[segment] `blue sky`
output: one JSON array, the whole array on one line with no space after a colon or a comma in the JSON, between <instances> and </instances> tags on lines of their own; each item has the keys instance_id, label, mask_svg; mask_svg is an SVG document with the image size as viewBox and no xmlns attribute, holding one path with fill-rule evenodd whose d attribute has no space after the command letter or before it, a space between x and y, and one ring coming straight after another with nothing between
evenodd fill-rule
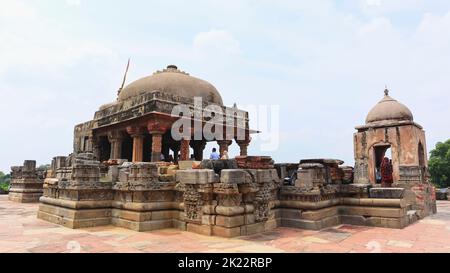
<instances>
[{"instance_id":1,"label":"blue sky","mask_svg":"<svg viewBox=\"0 0 450 273\"><path fill-rule=\"evenodd\" d=\"M392 96L411 108L416 121L426 128L429 150L438 142L450 137L450 12L450 1L429 0L279 1L121 1L91 0L0 0L0 136L0 170L8 172L9 166L20 164L26 159L36 159L39 164L48 163L53 156L71 153L74 125L91 119L100 105L114 101L128 57L132 59L128 82L150 74L172 63L192 75L209 81L220 91L225 103L231 106L235 101L241 109L248 105L280 105L280 147L274 152L260 152L258 140L248 150L253 154L271 154L277 162L298 162L301 158L322 157L340 158L353 165L352 135L356 125L363 124L367 113L382 97L385 84L389 87Z\"/></svg>"}]
</instances>

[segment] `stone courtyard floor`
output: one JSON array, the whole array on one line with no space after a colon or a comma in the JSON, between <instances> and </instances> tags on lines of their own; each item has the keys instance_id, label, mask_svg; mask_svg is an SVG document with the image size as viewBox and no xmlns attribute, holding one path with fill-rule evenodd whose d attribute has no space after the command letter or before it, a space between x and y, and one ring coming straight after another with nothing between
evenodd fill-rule
<instances>
[{"instance_id":1,"label":"stone courtyard floor","mask_svg":"<svg viewBox=\"0 0 450 273\"><path fill-rule=\"evenodd\" d=\"M38 204L21 204L8 201L6 195L0 195L0 252L29 252L33 253L74 252L174 252L224 252L228 253L255 252L261 253L268 252L304 252L309 253L316 252L349 253L426 252L441 252L450 253L450 202L438 201L438 214L420 221L402 230L344 225L320 231L311 231L288 228L279 228L271 232L232 239L205 236L173 229L148 232L137 232L112 226L101 227L73 230L43 221L36 218Z\"/></svg>"}]
</instances>

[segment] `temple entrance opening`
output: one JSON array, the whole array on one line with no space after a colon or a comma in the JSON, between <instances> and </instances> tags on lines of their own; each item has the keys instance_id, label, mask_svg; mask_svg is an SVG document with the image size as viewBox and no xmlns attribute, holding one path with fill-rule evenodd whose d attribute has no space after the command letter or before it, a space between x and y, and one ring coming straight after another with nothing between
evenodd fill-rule
<instances>
[{"instance_id":1,"label":"temple entrance opening","mask_svg":"<svg viewBox=\"0 0 450 273\"><path fill-rule=\"evenodd\" d=\"M390 160L392 160L392 158L391 145L388 144L384 145L374 146L374 160L375 164L374 173L375 171L376 184L381 184L382 179L381 174L381 166L384 158L386 157Z\"/></svg>"},{"instance_id":2,"label":"temple entrance opening","mask_svg":"<svg viewBox=\"0 0 450 273\"><path fill-rule=\"evenodd\" d=\"M125 159L129 162L133 161L132 160L133 146L133 140L129 135L125 135L123 140L122 143L121 159Z\"/></svg>"},{"instance_id":3,"label":"temple entrance opening","mask_svg":"<svg viewBox=\"0 0 450 273\"><path fill-rule=\"evenodd\" d=\"M151 154L152 148L152 137L150 134L146 134L144 138L144 142L143 149L144 150L143 155L143 162L151 162L152 152Z\"/></svg>"},{"instance_id":4,"label":"temple entrance opening","mask_svg":"<svg viewBox=\"0 0 450 273\"><path fill-rule=\"evenodd\" d=\"M100 152L99 150L100 156L99 154L100 161L105 161L109 160L111 152L111 145L107 137L108 136L100 136L99 138L99 142Z\"/></svg>"}]
</instances>

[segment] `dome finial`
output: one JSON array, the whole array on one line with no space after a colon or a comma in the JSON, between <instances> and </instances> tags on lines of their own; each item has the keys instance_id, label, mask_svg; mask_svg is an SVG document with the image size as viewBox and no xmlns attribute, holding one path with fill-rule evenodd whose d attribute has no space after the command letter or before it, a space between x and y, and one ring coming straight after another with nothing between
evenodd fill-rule
<instances>
[{"instance_id":1,"label":"dome finial","mask_svg":"<svg viewBox=\"0 0 450 273\"><path fill-rule=\"evenodd\" d=\"M385 85L385 89L384 92L385 96L388 96L389 95L389 91L387 87L387 85Z\"/></svg>"}]
</instances>

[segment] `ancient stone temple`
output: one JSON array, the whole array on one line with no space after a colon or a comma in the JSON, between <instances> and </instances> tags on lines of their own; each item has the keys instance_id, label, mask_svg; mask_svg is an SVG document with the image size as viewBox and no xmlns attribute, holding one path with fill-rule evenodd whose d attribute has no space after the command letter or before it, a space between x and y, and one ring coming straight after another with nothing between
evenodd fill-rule
<instances>
[{"instance_id":1,"label":"ancient stone temple","mask_svg":"<svg viewBox=\"0 0 450 273\"><path fill-rule=\"evenodd\" d=\"M190 159L190 148L194 149L193 154L196 160L202 160L204 149L207 141L217 141L221 152L226 151L234 139L241 148L241 155L246 155L251 132L248 126L248 113L235 107L229 108L224 106L221 96L214 86L203 80L193 77L186 73L181 71L175 65L169 65L166 69L156 72L152 75L138 80L119 90L117 101L103 106L94 114L94 120L75 126L74 152L78 153L87 152L93 152L96 159L102 162L111 159L125 159L131 162L159 162L161 158L168 159L171 150L175 161ZM184 139L173 139L171 132L172 125L181 117L172 113L175 106L183 104L192 111L192 115L185 117L193 124L189 132L183 132ZM202 137L202 130L206 122L206 117L211 116L210 112L218 108L223 112L223 122L216 126L222 126L223 135L213 140ZM232 114L235 118L231 124L227 122L225 115ZM197 105L194 98L201 99ZM242 137L237 137L240 132Z\"/></svg>"},{"instance_id":2,"label":"ancient stone temple","mask_svg":"<svg viewBox=\"0 0 450 273\"><path fill-rule=\"evenodd\" d=\"M72 228L83 228L110 224L138 231L148 231L166 228L174 228L207 235L233 237L264 232L281 226L317 230L341 224L348 224L395 228L402 228L436 211L435 191L428 181L424 130L415 122L408 108L389 97L387 90L385 97L369 114L366 125L358 127L354 137L356 168L345 166L343 161L336 159L304 159L296 163L276 164L270 156L248 156L247 150L252 132L248 126L248 113L239 109L225 107L217 90L207 82L192 77L172 66L120 89L117 101L101 107L92 120L75 127L74 150L72 155L55 157L46 175L38 214L38 218ZM209 104L215 104L224 112L231 111L234 124L225 119L212 122L218 127L226 129L222 139L192 138L199 134L195 126L182 139L175 139L172 128L181 120L200 124L200 130L212 120L210 115L177 115L172 111L176 105L186 105L191 110L208 109ZM202 160L203 150L207 141L218 141L222 155L234 138L241 148L241 155L231 159ZM375 172L389 147L392 151L392 158L394 169L394 187L384 188L377 184ZM187 161L190 147L194 152L194 159ZM199 106L192 96L202 97L203 102ZM28 178L34 166L25 167ZM175 156L174 160L167 160L171 151ZM244 138L238 138L238 131L244 132ZM17 171L17 179L23 172Z\"/></svg>"}]
</instances>

